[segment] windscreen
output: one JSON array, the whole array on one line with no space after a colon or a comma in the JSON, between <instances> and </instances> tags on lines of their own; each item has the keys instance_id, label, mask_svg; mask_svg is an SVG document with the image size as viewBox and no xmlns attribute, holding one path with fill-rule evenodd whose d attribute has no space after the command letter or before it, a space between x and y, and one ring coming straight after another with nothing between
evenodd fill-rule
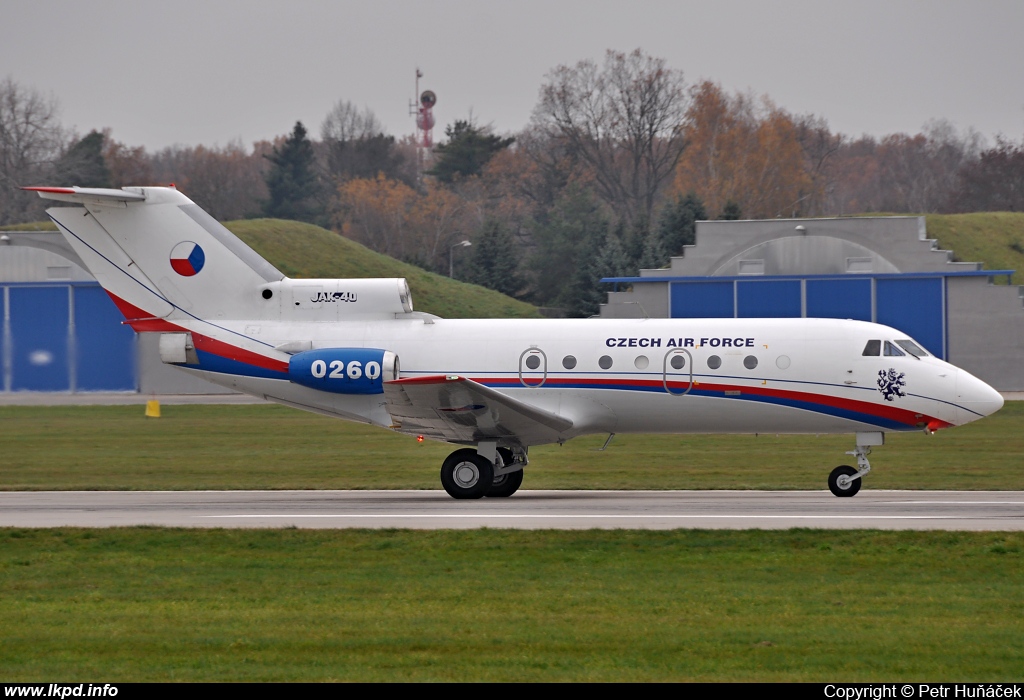
<instances>
[{"instance_id":1,"label":"windscreen","mask_svg":"<svg viewBox=\"0 0 1024 700\"><path fill-rule=\"evenodd\" d=\"M916 357L921 357L928 356L928 353L910 339L902 339L895 342L908 353Z\"/></svg>"}]
</instances>

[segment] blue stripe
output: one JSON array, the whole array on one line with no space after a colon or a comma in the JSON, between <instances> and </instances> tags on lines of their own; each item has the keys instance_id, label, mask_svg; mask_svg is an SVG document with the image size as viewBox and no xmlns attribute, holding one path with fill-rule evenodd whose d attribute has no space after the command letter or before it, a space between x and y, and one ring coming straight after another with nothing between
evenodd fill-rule
<instances>
[{"instance_id":1,"label":"blue stripe","mask_svg":"<svg viewBox=\"0 0 1024 700\"><path fill-rule=\"evenodd\" d=\"M288 373L263 368L239 361L227 358L197 349L196 351L199 361L198 365L189 364L184 366L193 369L228 374L251 377L288 380Z\"/></svg>"}]
</instances>

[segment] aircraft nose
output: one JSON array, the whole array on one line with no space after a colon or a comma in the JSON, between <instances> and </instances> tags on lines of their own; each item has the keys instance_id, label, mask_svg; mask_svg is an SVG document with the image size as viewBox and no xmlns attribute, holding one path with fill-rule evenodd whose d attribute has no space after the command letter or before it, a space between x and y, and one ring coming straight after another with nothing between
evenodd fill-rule
<instances>
[{"instance_id":1,"label":"aircraft nose","mask_svg":"<svg viewBox=\"0 0 1024 700\"><path fill-rule=\"evenodd\" d=\"M956 384L958 423L963 424L992 414L1002 408L1004 401L1003 397L989 385L962 369L958 371Z\"/></svg>"}]
</instances>

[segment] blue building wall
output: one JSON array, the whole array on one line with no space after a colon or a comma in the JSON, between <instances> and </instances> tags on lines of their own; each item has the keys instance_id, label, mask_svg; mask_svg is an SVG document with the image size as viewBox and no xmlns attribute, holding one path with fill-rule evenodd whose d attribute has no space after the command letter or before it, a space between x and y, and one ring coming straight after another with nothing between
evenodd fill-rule
<instances>
[{"instance_id":1,"label":"blue building wall","mask_svg":"<svg viewBox=\"0 0 1024 700\"><path fill-rule=\"evenodd\" d=\"M0 283L3 308L0 336L0 358L2 362L4 391L136 391L138 386L135 353L135 333L121 322L123 317L101 287L96 282L49 282L45 283Z\"/></svg>"}]
</instances>

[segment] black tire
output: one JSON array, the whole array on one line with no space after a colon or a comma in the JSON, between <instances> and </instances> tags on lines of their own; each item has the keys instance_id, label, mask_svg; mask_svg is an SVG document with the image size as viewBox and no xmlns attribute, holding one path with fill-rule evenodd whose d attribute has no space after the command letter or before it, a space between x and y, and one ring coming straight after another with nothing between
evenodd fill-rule
<instances>
[{"instance_id":1,"label":"black tire","mask_svg":"<svg viewBox=\"0 0 1024 700\"><path fill-rule=\"evenodd\" d=\"M847 482L845 488L840 486L840 477L843 476L849 477L857 473L858 470L848 465L843 465L835 468L830 474L828 480L828 486L833 495L840 497L852 497L858 493L862 484L862 479L858 478Z\"/></svg>"},{"instance_id":2,"label":"black tire","mask_svg":"<svg viewBox=\"0 0 1024 700\"><path fill-rule=\"evenodd\" d=\"M519 489L523 481L524 473L522 469L518 471L509 473L498 476L494 478L491 488L486 495L488 497L508 497L512 495Z\"/></svg>"},{"instance_id":3,"label":"black tire","mask_svg":"<svg viewBox=\"0 0 1024 700\"><path fill-rule=\"evenodd\" d=\"M440 474L441 482L446 492L455 499L479 499L486 495L490 489L494 480L492 463L477 454L475 449L465 448L453 452L443 463Z\"/></svg>"}]
</instances>

